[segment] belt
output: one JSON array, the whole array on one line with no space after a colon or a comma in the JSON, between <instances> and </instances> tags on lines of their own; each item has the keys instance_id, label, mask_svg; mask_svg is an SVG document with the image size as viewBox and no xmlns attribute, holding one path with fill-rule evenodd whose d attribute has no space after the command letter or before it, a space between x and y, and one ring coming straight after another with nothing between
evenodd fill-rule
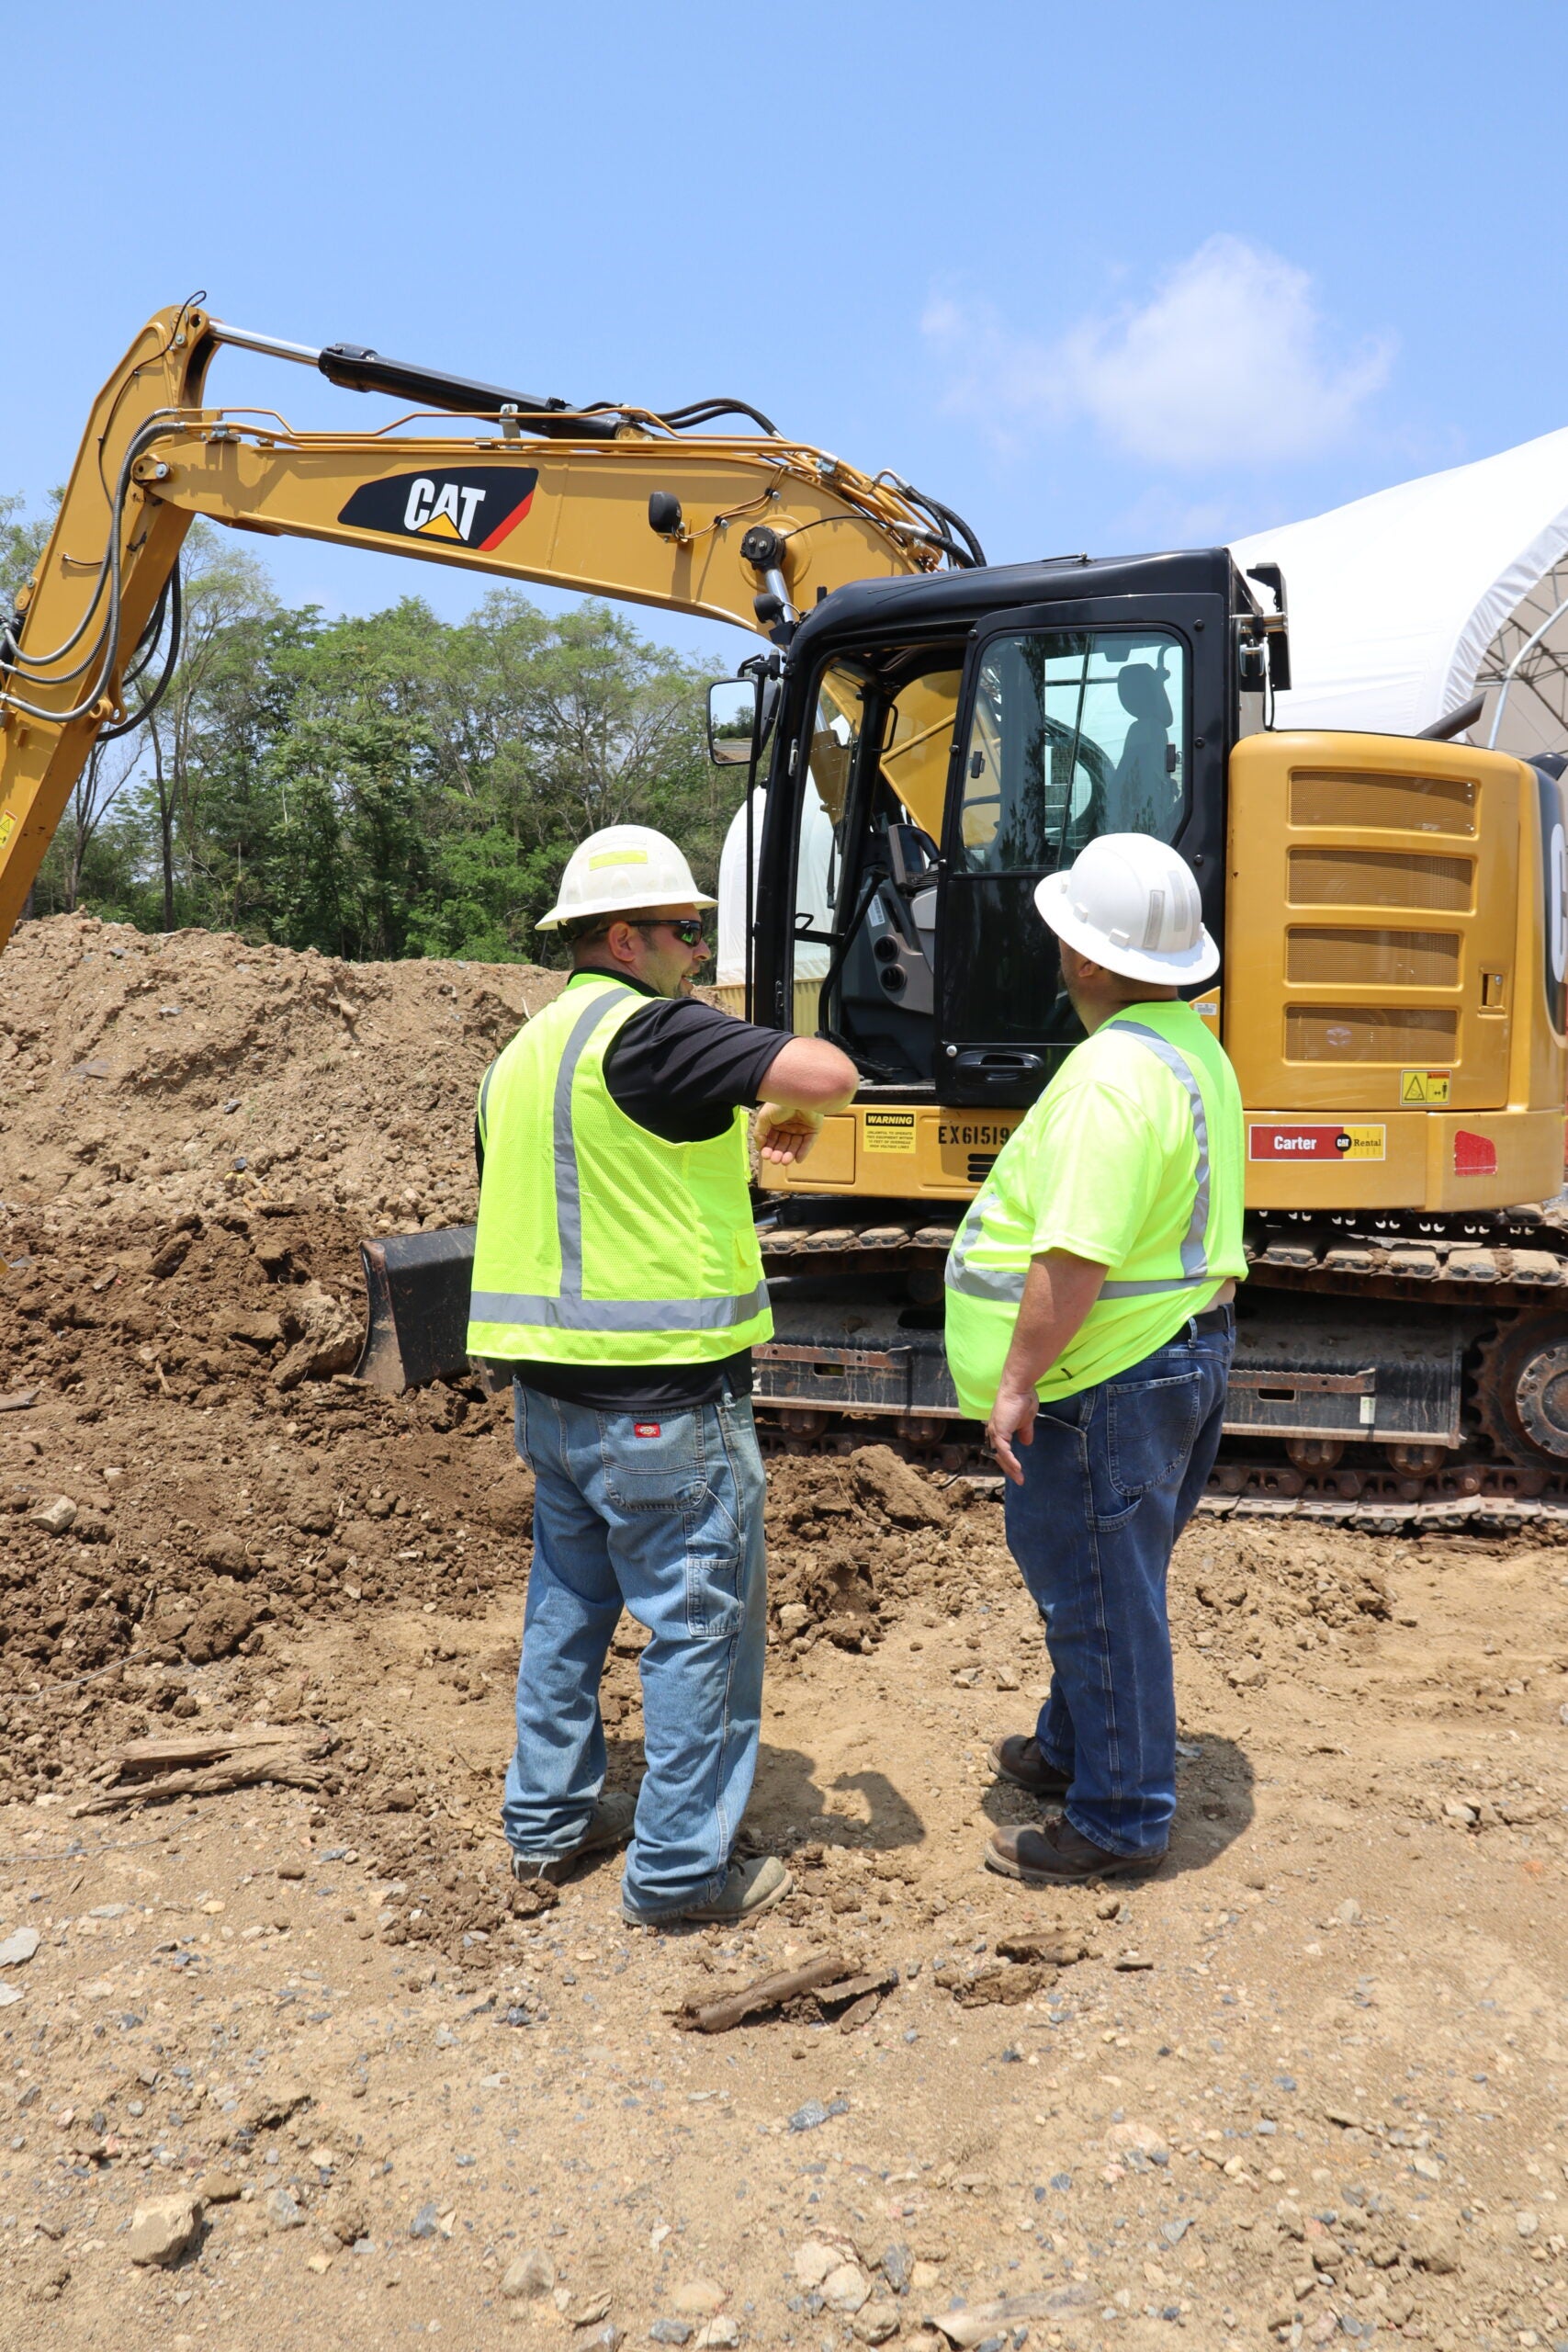
<instances>
[{"instance_id":1,"label":"belt","mask_svg":"<svg viewBox=\"0 0 1568 2352\"><path fill-rule=\"evenodd\" d=\"M1234 1326L1234 1306L1227 1304L1213 1306L1190 1320L1194 1333L1218 1333L1229 1331Z\"/></svg>"}]
</instances>

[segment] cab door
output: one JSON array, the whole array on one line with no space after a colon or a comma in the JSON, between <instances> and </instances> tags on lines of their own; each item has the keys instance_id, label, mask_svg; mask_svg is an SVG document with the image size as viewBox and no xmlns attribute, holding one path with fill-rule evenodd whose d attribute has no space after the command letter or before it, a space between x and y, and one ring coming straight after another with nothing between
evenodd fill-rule
<instances>
[{"instance_id":1,"label":"cab door","mask_svg":"<svg viewBox=\"0 0 1568 2352\"><path fill-rule=\"evenodd\" d=\"M1021 1105L1034 1099L1082 1033L1063 988L1055 942L1033 906L1034 888L1100 834L1139 831L1174 843L1194 866L1210 929L1221 933L1224 887L1226 613L1220 596L1171 595L1065 602L998 612L975 633L969 650L947 786L938 922L936 1090L943 1102Z\"/></svg>"}]
</instances>

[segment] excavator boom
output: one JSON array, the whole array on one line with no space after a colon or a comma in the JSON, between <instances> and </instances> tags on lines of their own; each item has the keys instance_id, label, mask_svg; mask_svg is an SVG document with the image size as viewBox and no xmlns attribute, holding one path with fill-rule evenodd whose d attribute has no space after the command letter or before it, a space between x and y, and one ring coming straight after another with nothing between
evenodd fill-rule
<instances>
[{"instance_id":1,"label":"excavator boom","mask_svg":"<svg viewBox=\"0 0 1568 2352\"><path fill-rule=\"evenodd\" d=\"M768 629L846 582L908 575L978 553L950 535L950 518L886 476L874 479L813 447L767 432L732 436L683 429L713 422L745 404L710 401L666 417L629 407L572 414L562 404L448 377L343 344L320 352L231 328L188 304L151 319L97 398L45 552L0 647L0 945L15 924L64 806L100 732L137 723L137 674L148 675L162 631L175 652L171 594L181 545L194 515L262 533L314 537ZM410 430L407 418L376 433L297 433L272 412L229 412L199 405L210 358L224 342L314 366L338 384L409 395L477 415L470 435Z\"/></svg>"}]
</instances>

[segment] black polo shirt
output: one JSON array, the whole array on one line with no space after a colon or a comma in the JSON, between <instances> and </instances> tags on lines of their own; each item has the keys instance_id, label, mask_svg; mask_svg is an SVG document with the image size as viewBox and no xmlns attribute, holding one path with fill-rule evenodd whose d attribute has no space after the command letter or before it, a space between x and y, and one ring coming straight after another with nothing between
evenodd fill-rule
<instances>
[{"instance_id":1,"label":"black polo shirt","mask_svg":"<svg viewBox=\"0 0 1568 2352\"><path fill-rule=\"evenodd\" d=\"M666 999L624 974L593 972L591 978L613 978L649 1001L620 1028L604 1058L606 1087L619 1110L650 1133L671 1144L714 1140L727 1132L738 1107L755 1107L764 1074L790 1039L790 1034L749 1023L694 998ZM753 1379L750 1349L720 1361L689 1364L617 1366L610 1362L574 1366L530 1360L513 1363L513 1376L532 1390L595 1409L628 1413L694 1408L715 1401L724 1393L750 1395ZM476 1127L476 1154L482 1178L483 1150Z\"/></svg>"}]
</instances>

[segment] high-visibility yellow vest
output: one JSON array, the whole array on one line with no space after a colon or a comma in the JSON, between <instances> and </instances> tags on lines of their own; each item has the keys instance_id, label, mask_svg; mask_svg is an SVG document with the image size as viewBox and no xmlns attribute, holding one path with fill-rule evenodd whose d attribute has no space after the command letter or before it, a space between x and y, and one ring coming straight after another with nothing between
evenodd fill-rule
<instances>
[{"instance_id":1,"label":"high-visibility yellow vest","mask_svg":"<svg viewBox=\"0 0 1568 2352\"><path fill-rule=\"evenodd\" d=\"M619 1109L607 1088L604 1060L618 1032L649 1000L612 978L577 977L553 1003L524 1026L487 1071L479 1091L479 1119L484 1155L468 1339L471 1356L581 1364L650 1365L718 1361L769 1338L773 1329L750 1207L744 1111L716 1140L678 1145L655 1136Z\"/></svg>"},{"instance_id":2,"label":"high-visibility yellow vest","mask_svg":"<svg viewBox=\"0 0 1568 2352\"><path fill-rule=\"evenodd\" d=\"M1158 1001L1119 1012L1079 1046L1010 1138L956 1233L946 1267L946 1350L954 1385L966 1412L983 1418L994 1404L1034 1252L1052 1244L1039 1238L1050 1223L1054 1131L1071 1121L1080 1174L1086 1165L1096 1193L1109 1199L1146 1174L1151 1211L1123 1263L1112 1265L1080 1332L1037 1385L1042 1398L1052 1399L1114 1376L1166 1343L1190 1317L1202 1310L1227 1279L1245 1278L1243 1114L1235 1076L1221 1046L1185 1003ZM1103 1083L1145 1107L1149 1166L1134 1171L1108 1147L1099 1167L1092 1114L1095 1086Z\"/></svg>"}]
</instances>

